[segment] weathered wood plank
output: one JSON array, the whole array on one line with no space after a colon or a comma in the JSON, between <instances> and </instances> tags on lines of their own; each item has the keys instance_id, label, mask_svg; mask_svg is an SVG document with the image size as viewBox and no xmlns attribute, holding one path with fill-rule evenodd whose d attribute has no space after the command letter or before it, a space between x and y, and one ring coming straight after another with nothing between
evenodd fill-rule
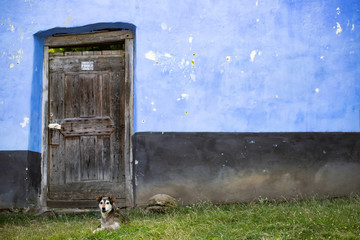
<instances>
[{"instance_id":1,"label":"weathered wood plank","mask_svg":"<svg viewBox=\"0 0 360 240\"><path fill-rule=\"evenodd\" d=\"M80 139L80 163L81 181L92 180L97 180L98 178L97 173L98 175L98 168L96 152L97 141L96 136L82 136Z\"/></svg>"},{"instance_id":2,"label":"weathered wood plank","mask_svg":"<svg viewBox=\"0 0 360 240\"><path fill-rule=\"evenodd\" d=\"M110 116L110 80L109 73L107 72L102 74L102 84L103 88L102 97L102 116Z\"/></svg>"},{"instance_id":3,"label":"weathered wood plank","mask_svg":"<svg viewBox=\"0 0 360 240\"><path fill-rule=\"evenodd\" d=\"M59 123L64 117L64 73L50 73L49 76L49 114L49 122L54 123ZM49 148L50 159L51 159L49 166L50 172L52 173L50 177L50 184L60 184L65 182L64 177L64 161L52 161L55 159L62 159L63 149L63 143L59 131L55 129L51 129L49 132L49 144L51 145Z\"/></svg>"},{"instance_id":4,"label":"weathered wood plank","mask_svg":"<svg viewBox=\"0 0 360 240\"><path fill-rule=\"evenodd\" d=\"M80 180L80 138L78 137L68 137L70 138L66 138L65 151L65 161L66 183L70 183L79 182ZM62 161L61 157L58 161Z\"/></svg>"},{"instance_id":5,"label":"weathered wood plank","mask_svg":"<svg viewBox=\"0 0 360 240\"><path fill-rule=\"evenodd\" d=\"M112 181L119 182L123 182L123 174L119 174L118 171L119 170L123 171L123 153L124 119L124 115L119 113L124 113L124 72L112 72L110 76L110 83L111 87L110 92L111 92L110 96L111 100L111 116L114 122L115 131L111 138L112 145L111 146L113 169L112 177Z\"/></svg>"},{"instance_id":6,"label":"weathered wood plank","mask_svg":"<svg viewBox=\"0 0 360 240\"><path fill-rule=\"evenodd\" d=\"M49 82L50 80L50 97L49 101L50 105L49 104L50 110L49 115L49 119L51 123L59 123L62 118L63 120L64 116L64 74L62 73L52 73L51 72ZM59 132L54 129L50 130L49 144L56 145L60 144L59 143Z\"/></svg>"},{"instance_id":7,"label":"weathered wood plank","mask_svg":"<svg viewBox=\"0 0 360 240\"><path fill-rule=\"evenodd\" d=\"M103 56L105 55L75 56L51 57L50 58L50 71L78 72L83 71L87 72L92 71L116 71L124 69L124 51L121 51L121 54L117 55L111 55ZM82 62L92 62L93 66L93 70L82 70L81 65L82 67Z\"/></svg>"},{"instance_id":8,"label":"weathered wood plank","mask_svg":"<svg viewBox=\"0 0 360 240\"><path fill-rule=\"evenodd\" d=\"M124 50L103 50L102 53L102 55L122 55L124 54Z\"/></svg>"},{"instance_id":9,"label":"weathered wood plank","mask_svg":"<svg viewBox=\"0 0 360 240\"><path fill-rule=\"evenodd\" d=\"M107 117L82 118L69 118L65 119L61 124L61 133L65 136L86 136L107 135L111 135L114 131L114 123L111 118L107 116Z\"/></svg>"},{"instance_id":10,"label":"weathered wood plank","mask_svg":"<svg viewBox=\"0 0 360 240\"><path fill-rule=\"evenodd\" d=\"M49 180L50 180L50 184L60 184L64 182L63 171L63 162L54 161L50 161L49 166L49 167L51 174ZM50 158L51 160L56 159L59 155L59 146L55 145L51 145L50 147L49 145L49 150Z\"/></svg>"},{"instance_id":11,"label":"weathered wood plank","mask_svg":"<svg viewBox=\"0 0 360 240\"><path fill-rule=\"evenodd\" d=\"M64 73L51 73L50 76L50 106L50 115L49 120L53 122L59 122L59 120L63 119L64 115Z\"/></svg>"},{"instance_id":12,"label":"weathered wood plank","mask_svg":"<svg viewBox=\"0 0 360 240\"><path fill-rule=\"evenodd\" d=\"M125 39L130 39L134 38L134 33L130 30L122 30L120 31L116 31L96 33L78 34L71 34L63 36L51 36L45 40L45 46L54 47L76 46L92 44L93 45L101 43L101 44L106 43L113 43L121 41Z\"/></svg>"},{"instance_id":13,"label":"weathered wood plank","mask_svg":"<svg viewBox=\"0 0 360 240\"><path fill-rule=\"evenodd\" d=\"M66 52L62 55L69 56L81 56L82 54L81 50L80 52ZM60 54L59 56L61 56Z\"/></svg>"},{"instance_id":14,"label":"weathered wood plank","mask_svg":"<svg viewBox=\"0 0 360 240\"><path fill-rule=\"evenodd\" d=\"M100 181L87 181L85 182L77 182L69 183L65 185L54 185L56 184L50 186L50 199L65 200L74 199L72 200L83 199L94 199L100 195L112 195L117 198L125 198L124 187L124 183L119 183Z\"/></svg>"},{"instance_id":15,"label":"weathered wood plank","mask_svg":"<svg viewBox=\"0 0 360 240\"><path fill-rule=\"evenodd\" d=\"M40 206L45 209L46 203L48 186L50 179L50 174L49 163L50 159L49 154L49 140L48 136L49 110L48 104L49 98L49 90L48 92L49 84L49 48L45 45L43 49L44 55L42 73L42 127L41 131L42 137L41 153L42 158L41 169L42 176L41 181L40 202Z\"/></svg>"},{"instance_id":16,"label":"weathered wood plank","mask_svg":"<svg viewBox=\"0 0 360 240\"><path fill-rule=\"evenodd\" d=\"M95 91L94 86L97 79L97 74L79 74L79 90L78 94L80 94L79 104L80 106L80 117L94 117L96 108L95 107Z\"/></svg>"},{"instance_id":17,"label":"weathered wood plank","mask_svg":"<svg viewBox=\"0 0 360 240\"><path fill-rule=\"evenodd\" d=\"M103 180L103 166L102 162L103 156L103 136L97 136L95 149L96 169L97 179L99 180Z\"/></svg>"},{"instance_id":18,"label":"weathered wood plank","mask_svg":"<svg viewBox=\"0 0 360 240\"><path fill-rule=\"evenodd\" d=\"M56 129L49 129L49 144L52 145L59 145L60 143L60 134L58 130Z\"/></svg>"},{"instance_id":19,"label":"weathered wood plank","mask_svg":"<svg viewBox=\"0 0 360 240\"><path fill-rule=\"evenodd\" d=\"M124 165L125 171L124 170L125 177L126 206L134 206L133 185L133 162L132 147L133 125L133 112L134 102L133 97L134 65L134 43L133 39L126 39L125 42L125 103L124 116L125 120L124 139Z\"/></svg>"},{"instance_id":20,"label":"weathered wood plank","mask_svg":"<svg viewBox=\"0 0 360 240\"><path fill-rule=\"evenodd\" d=\"M112 167L111 162L111 150L110 137L106 136L104 136L103 139L102 158L102 169L101 175L103 180L108 181L110 181L111 177L111 171Z\"/></svg>"},{"instance_id":21,"label":"weathered wood plank","mask_svg":"<svg viewBox=\"0 0 360 240\"><path fill-rule=\"evenodd\" d=\"M65 54L63 53L54 53L50 52L49 54L48 52L48 57L51 56L49 57L62 56Z\"/></svg>"},{"instance_id":22,"label":"weathered wood plank","mask_svg":"<svg viewBox=\"0 0 360 240\"><path fill-rule=\"evenodd\" d=\"M80 115L80 103L79 96L80 98L79 92L80 88L79 79L78 75L70 74L66 74L65 79L65 117L68 118L79 117Z\"/></svg>"},{"instance_id":23,"label":"weathered wood plank","mask_svg":"<svg viewBox=\"0 0 360 240\"><path fill-rule=\"evenodd\" d=\"M65 169L64 148L64 144L65 144L63 135L59 134L59 144L57 145L50 145L49 150L50 158L48 167L51 173L49 179L50 184L65 184Z\"/></svg>"},{"instance_id":24,"label":"weathered wood plank","mask_svg":"<svg viewBox=\"0 0 360 240\"><path fill-rule=\"evenodd\" d=\"M84 51L83 50L82 55L86 56L87 55L100 55L103 53L100 51Z\"/></svg>"},{"instance_id":25,"label":"weathered wood plank","mask_svg":"<svg viewBox=\"0 0 360 240\"><path fill-rule=\"evenodd\" d=\"M99 74L98 74L96 79L95 80L95 85L94 83L95 88L94 90L95 94L94 96L95 106L94 104L95 112L95 116L103 116L102 113L102 107L103 89L103 78L101 73Z\"/></svg>"}]
</instances>

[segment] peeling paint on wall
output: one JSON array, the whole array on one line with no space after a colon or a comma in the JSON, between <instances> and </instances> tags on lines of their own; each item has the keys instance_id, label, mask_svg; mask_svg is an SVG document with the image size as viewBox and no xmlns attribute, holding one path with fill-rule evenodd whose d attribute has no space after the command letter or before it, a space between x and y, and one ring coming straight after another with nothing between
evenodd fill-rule
<instances>
[{"instance_id":1,"label":"peeling paint on wall","mask_svg":"<svg viewBox=\"0 0 360 240\"><path fill-rule=\"evenodd\" d=\"M155 106L155 102L153 101L152 100L150 104L152 105L152 111L154 112L158 111L157 110Z\"/></svg>"},{"instance_id":2,"label":"peeling paint on wall","mask_svg":"<svg viewBox=\"0 0 360 240\"><path fill-rule=\"evenodd\" d=\"M190 95L186 93L182 93L181 96L182 97L177 98L177 101L184 100L188 100L189 96Z\"/></svg>"},{"instance_id":3,"label":"peeling paint on wall","mask_svg":"<svg viewBox=\"0 0 360 240\"><path fill-rule=\"evenodd\" d=\"M21 62L21 60L23 56L23 50L21 49L17 49L19 50L9 50L7 54L8 56L7 61L11 63L9 63L10 68L12 68L16 65L13 62L15 61L18 66Z\"/></svg>"},{"instance_id":4,"label":"peeling paint on wall","mask_svg":"<svg viewBox=\"0 0 360 240\"><path fill-rule=\"evenodd\" d=\"M12 32L16 31L15 30L15 29L14 25L10 25L8 29L9 30Z\"/></svg>"},{"instance_id":5,"label":"peeling paint on wall","mask_svg":"<svg viewBox=\"0 0 360 240\"><path fill-rule=\"evenodd\" d=\"M161 24L161 29L165 31L166 31L166 30L170 32L171 31L171 27L170 27L164 22L162 23Z\"/></svg>"},{"instance_id":6,"label":"peeling paint on wall","mask_svg":"<svg viewBox=\"0 0 360 240\"><path fill-rule=\"evenodd\" d=\"M192 72L191 74L190 72L190 77L193 82L197 81L196 80L196 75Z\"/></svg>"},{"instance_id":7,"label":"peeling paint on wall","mask_svg":"<svg viewBox=\"0 0 360 240\"><path fill-rule=\"evenodd\" d=\"M12 22L10 18L8 18L6 19L1 21L1 25L4 26L6 26L8 31L15 32L15 23L13 21Z\"/></svg>"},{"instance_id":8,"label":"peeling paint on wall","mask_svg":"<svg viewBox=\"0 0 360 240\"><path fill-rule=\"evenodd\" d=\"M24 121L20 123L21 127L24 128L28 125L30 119L26 116L24 117Z\"/></svg>"},{"instance_id":9,"label":"peeling paint on wall","mask_svg":"<svg viewBox=\"0 0 360 240\"><path fill-rule=\"evenodd\" d=\"M68 9L67 12L67 18L65 24L64 22L64 26L68 25L73 19L71 16L72 9Z\"/></svg>"},{"instance_id":10,"label":"peeling paint on wall","mask_svg":"<svg viewBox=\"0 0 360 240\"><path fill-rule=\"evenodd\" d=\"M189 97L189 94L184 93L182 94L181 95L182 99L186 99L186 101Z\"/></svg>"},{"instance_id":11,"label":"peeling paint on wall","mask_svg":"<svg viewBox=\"0 0 360 240\"><path fill-rule=\"evenodd\" d=\"M341 12L339 6L336 10L338 16L339 15L340 15Z\"/></svg>"},{"instance_id":12,"label":"peeling paint on wall","mask_svg":"<svg viewBox=\"0 0 360 240\"><path fill-rule=\"evenodd\" d=\"M172 56L168 53L164 53L164 57L171 58Z\"/></svg>"},{"instance_id":13,"label":"peeling paint on wall","mask_svg":"<svg viewBox=\"0 0 360 240\"><path fill-rule=\"evenodd\" d=\"M338 34L342 32L342 30L341 26L339 22L335 23L337 24L336 29L336 34Z\"/></svg>"},{"instance_id":14,"label":"peeling paint on wall","mask_svg":"<svg viewBox=\"0 0 360 240\"><path fill-rule=\"evenodd\" d=\"M73 18L69 15L68 15L67 20L65 24L66 26Z\"/></svg>"},{"instance_id":15,"label":"peeling paint on wall","mask_svg":"<svg viewBox=\"0 0 360 240\"><path fill-rule=\"evenodd\" d=\"M258 50L253 50L250 54L250 61L253 62L255 57L258 52Z\"/></svg>"},{"instance_id":16,"label":"peeling paint on wall","mask_svg":"<svg viewBox=\"0 0 360 240\"><path fill-rule=\"evenodd\" d=\"M166 30L167 28L167 24L165 23L161 23L161 26L162 30Z\"/></svg>"},{"instance_id":17,"label":"peeling paint on wall","mask_svg":"<svg viewBox=\"0 0 360 240\"><path fill-rule=\"evenodd\" d=\"M145 56L147 59L154 61L156 61L157 57L155 53L152 51L150 51L146 53Z\"/></svg>"},{"instance_id":18,"label":"peeling paint on wall","mask_svg":"<svg viewBox=\"0 0 360 240\"><path fill-rule=\"evenodd\" d=\"M158 53L152 52L154 51L148 51L145 55L146 58L153 61L159 61L159 59L163 57L168 58L172 58L171 54L165 52L164 54Z\"/></svg>"},{"instance_id":19,"label":"peeling paint on wall","mask_svg":"<svg viewBox=\"0 0 360 240\"><path fill-rule=\"evenodd\" d=\"M34 0L24 0L24 1L29 3L30 7L32 7L32 2L33 4Z\"/></svg>"}]
</instances>

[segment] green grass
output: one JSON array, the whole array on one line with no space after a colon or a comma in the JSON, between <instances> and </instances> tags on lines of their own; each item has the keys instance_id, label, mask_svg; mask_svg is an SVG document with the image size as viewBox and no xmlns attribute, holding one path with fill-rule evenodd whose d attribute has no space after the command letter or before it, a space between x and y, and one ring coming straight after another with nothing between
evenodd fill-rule
<instances>
[{"instance_id":1,"label":"green grass","mask_svg":"<svg viewBox=\"0 0 360 240\"><path fill-rule=\"evenodd\" d=\"M36 217L32 215L18 214L0 215L0 239L360 239L360 197L354 197L320 200L315 200L283 202L271 201L264 199L248 204L213 205L209 203L203 203L186 207L185 206L166 214L156 214L146 215L138 208L127 212L132 222L126 225L122 225L120 229L116 231L91 233L99 224L99 214L61 215L55 215L44 217Z\"/></svg>"}]
</instances>

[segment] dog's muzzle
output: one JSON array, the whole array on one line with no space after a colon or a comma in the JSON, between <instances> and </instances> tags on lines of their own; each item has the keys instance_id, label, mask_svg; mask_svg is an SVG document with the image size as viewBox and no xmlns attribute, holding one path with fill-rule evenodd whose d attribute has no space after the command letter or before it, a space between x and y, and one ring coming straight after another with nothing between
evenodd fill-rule
<instances>
[{"instance_id":1,"label":"dog's muzzle","mask_svg":"<svg viewBox=\"0 0 360 240\"><path fill-rule=\"evenodd\" d=\"M106 211L105 207L102 207L102 212L106 212Z\"/></svg>"}]
</instances>

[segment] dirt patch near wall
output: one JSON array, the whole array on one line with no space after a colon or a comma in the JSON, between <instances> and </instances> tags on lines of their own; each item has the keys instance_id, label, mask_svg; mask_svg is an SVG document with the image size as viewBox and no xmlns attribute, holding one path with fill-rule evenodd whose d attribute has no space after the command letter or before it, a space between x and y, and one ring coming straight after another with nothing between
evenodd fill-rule
<instances>
[{"instance_id":1,"label":"dirt patch near wall","mask_svg":"<svg viewBox=\"0 0 360 240\"><path fill-rule=\"evenodd\" d=\"M307 171L292 168L273 171L265 169L259 171L251 170L239 172L230 168L223 168L214 176L209 175L209 180L196 182L190 179L179 178L179 176L170 181L165 182L157 181L147 183L139 186L137 200L141 203L150 196L157 193L165 193L175 197L183 204L193 203L195 201L230 202L235 202L239 201L246 202L252 201L261 198L269 198L280 199L297 197L301 198L320 194L329 196L347 194L356 189L360 190L360 164L356 163L349 163L335 162L325 164L316 171L309 170Z\"/></svg>"}]
</instances>

